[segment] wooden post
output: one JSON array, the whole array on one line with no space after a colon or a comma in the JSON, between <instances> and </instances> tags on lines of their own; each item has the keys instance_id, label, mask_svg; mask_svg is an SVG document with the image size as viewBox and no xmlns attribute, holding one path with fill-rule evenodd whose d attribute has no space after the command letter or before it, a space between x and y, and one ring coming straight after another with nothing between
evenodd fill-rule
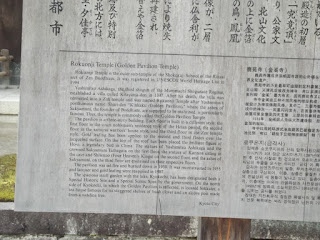
<instances>
[{"instance_id":1,"label":"wooden post","mask_svg":"<svg viewBox=\"0 0 320 240\"><path fill-rule=\"evenodd\" d=\"M0 60L2 67L2 72L0 72L0 76L2 79L2 81L1 81L3 85L10 85L10 63L13 58L13 57L9 55L9 50L5 49L2 49L0 52Z\"/></svg>"},{"instance_id":2,"label":"wooden post","mask_svg":"<svg viewBox=\"0 0 320 240\"><path fill-rule=\"evenodd\" d=\"M251 220L244 219L216 218L202 217L204 218L200 218L198 236L198 240L250 240L250 236Z\"/></svg>"}]
</instances>

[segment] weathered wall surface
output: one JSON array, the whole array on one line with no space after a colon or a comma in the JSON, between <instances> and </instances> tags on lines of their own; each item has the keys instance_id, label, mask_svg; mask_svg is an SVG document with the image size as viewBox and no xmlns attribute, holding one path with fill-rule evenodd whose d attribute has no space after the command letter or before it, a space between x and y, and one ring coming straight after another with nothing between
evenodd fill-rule
<instances>
[{"instance_id":1,"label":"weathered wall surface","mask_svg":"<svg viewBox=\"0 0 320 240\"><path fill-rule=\"evenodd\" d=\"M95 237L91 236L85 237L86 236L79 237L81 236L72 236L70 235L61 237L57 236L47 236L43 235L37 236L30 236L26 235L28 236L6 236L0 237L1 240L16 240L20 239L29 240L76 240L191 240L195 238L173 238L153 237L130 237L124 236L120 237L100 236Z\"/></svg>"},{"instance_id":2,"label":"weathered wall surface","mask_svg":"<svg viewBox=\"0 0 320 240\"><path fill-rule=\"evenodd\" d=\"M42 239L55 240L59 239L86 240L100 240L104 239L109 240L146 240L150 239L161 240L192 240L197 238L198 232L198 218L185 217L129 215L101 214L57 213L20 213L9 210L0 210L0 240L11 240L22 239L37 240ZM295 240L320 240L320 224L316 223L252 220L251 227L251 239L272 239L276 240L280 239Z\"/></svg>"},{"instance_id":3,"label":"weathered wall surface","mask_svg":"<svg viewBox=\"0 0 320 240\"><path fill-rule=\"evenodd\" d=\"M320 239L320 223L291 222L281 221L272 221L256 220L251 222L251 236L257 239L277 239L300 240L313 240Z\"/></svg>"},{"instance_id":4,"label":"weathered wall surface","mask_svg":"<svg viewBox=\"0 0 320 240\"><path fill-rule=\"evenodd\" d=\"M116 236L121 235L142 236L165 237L187 237L192 238L197 236L197 219L188 217L149 216L135 215L123 215L101 214L82 214L60 213L20 213L9 210L0 211L0 235L23 235L27 234L36 235L40 234L45 235L93 235Z\"/></svg>"},{"instance_id":5,"label":"weathered wall surface","mask_svg":"<svg viewBox=\"0 0 320 240\"><path fill-rule=\"evenodd\" d=\"M11 55L15 57L14 61L17 63L20 63L21 53L21 49L22 19L22 0L0 0L0 49L9 49Z\"/></svg>"},{"instance_id":6,"label":"weathered wall surface","mask_svg":"<svg viewBox=\"0 0 320 240\"><path fill-rule=\"evenodd\" d=\"M30 235L27 235L23 236L0 236L0 240L16 240L20 239L29 240L76 240L192 240L196 238L177 238L149 237L133 237L123 236L119 237L101 236L81 236L83 237L77 236L73 236L69 235L60 237L61 236L57 236L37 235L38 236Z\"/></svg>"}]
</instances>

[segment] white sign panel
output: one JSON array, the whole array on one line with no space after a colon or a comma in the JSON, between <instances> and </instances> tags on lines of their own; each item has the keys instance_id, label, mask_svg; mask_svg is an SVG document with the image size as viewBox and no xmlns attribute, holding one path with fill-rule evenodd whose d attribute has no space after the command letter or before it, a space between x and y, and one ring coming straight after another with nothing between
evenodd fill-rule
<instances>
[{"instance_id":1,"label":"white sign panel","mask_svg":"<svg viewBox=\"0 0 320 240\"><path fill-rule=\"evenodd\" d=\"M15 205L17 211L53 211L177 215L315 221L320 221L320 68L320 5L319 1L235 0L230 1L170 0L153 1L147 0L56 0L24 0L23 58L18 164Z\"/></svg>"}]
</instances>

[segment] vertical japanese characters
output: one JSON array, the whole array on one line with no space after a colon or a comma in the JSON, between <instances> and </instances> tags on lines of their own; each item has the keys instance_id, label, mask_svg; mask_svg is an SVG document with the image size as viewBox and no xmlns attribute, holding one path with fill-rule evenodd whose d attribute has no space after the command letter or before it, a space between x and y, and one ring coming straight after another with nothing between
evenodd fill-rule
<instances>
[{"instance_id":1,"label":"vertical japanese characters","mask_svg":"<svg viewBox=\"0 0 320 240\"><path fill-rule=\"evenodd\" d=\"M245 48L252 46L270 46L274 48L284 46L309 47L314 40L320 38L320 0L305 0L301 1L291 0L286 1L274 0L230 0L226 1L208 0L190 0L186 4L181 0L145 0L123 1L123 3L118 0L81 0L75 4L79 20L76 24L80 27L80 34L85 38L92 36L107 42L122 37L141 42L146 41L152 36L162 41L178 41L183 38L183 43L190 44L201 41L208 47L221 44L240 45ZM58 36L63 32L63 28L74 23L65 20L65 0L48 0L47 9L52 17L49 24L51 34ZM129 21L124 17L132 14L133 19ZM131 31L126 30L121 26L130 26ZM177 35L173 32L178 28ZM218 21L221 17L224 21Z\"/></svg>"},{"instance_id":2,"label":"vertical japanese characters","mask_svg":"<svg viewBox=\"0 0 320 240\"><path fill-rule=\"evenodd\" d=\"M282 28L281 27L281 22L282 22L279 15L280 9L280 1L277 1L274 7L275 9L276 14L273 16L272 23L272 35L271 33L272 39L271 44L280 44L280 37Z\"/></svg>"},{"instance_id":3,"label":"vertical japanese characters","mask_svg":"<svg viewBox=\"0 0 320 240\"><path fill-rule=\"evenodd\" d=\"M92 10L90 10L91 3L90 0L82 0L82 6L80 15L81 17L80 25L81 27L81 34L83 37L87 37L88 35L92 35L93 30L92 25L93 27L93 21L91 20L92 14Z\"/></svg>"},{"instance_id":4,"label":"vertical japanese characters","mask_svg":"<svg viewBox=\"0 0 320 240\"><path fill-rule=\"evenodd\" d=\"M192 0L192 4L190 13L191 15L191 24L190 28L191 36L192 41L196 41L199 40L199 25L200 17L199 19L200 14L199 7L199 0Z\"/></svg>"},{"instance_id":5,"label":"vertical japanese characters","mask_svg":"<svg viewBox=\"0 0 320 240\"><path fill-rule=\"evenodd\" d=\"M62 12L64 8L63 7L63 1L53 0L51 0L49 6L49 12L56 17L55 18L54 23L50 24L50 29L51 27L52 33L56 36L57 36L61 33L61 29L63 26L64 25L60 23L59 18L60 13Z\"/></svg>"},{"instance_id":6,"label":"vertical japanese characters","mask_svg":"<svg viewBox=\"0 0 320 240\"><path fill-rule=\"evenodd\" d=\"M298 22L297 24L298 10L298 5L296 4L290 4L289 6L288 4L289 10L287 11L286 28L286 33L284 43L286 43L286 44L295 42L297 37L297 30Z\"/></svg>"},{"instance_id":7,"label":"vertical japanese characters","mask_svg":"<svg viewBox=\"0 0 320 240\"><path fill-rule=\"evenodd\" d=\"M299 36L299 40L298 43L301 45L306 45L307 38L309 34L309 24L311 16L311 1L303 1L302 4L300 14L301 19L300 24Z\"/></svg>"},{"instance_id":8,"label":"vertical japanese characters","mask_svg":"<svg viewBox=\"0 0 320 240\"><path fill-rule=\"evenodd\" d=\"M118 15L117 8L117 4L118 0L108 0L109 2L109 6L108 15L109 13L108 20L108 33L107 38L110 39L116 39L117 29L117 19Z\"/></svg>"},{"instance_id":9,"label":"vertical japanese characters","mask_svg":"<svg viewBox=\"0 0 320 240\"><path fill-rule=\"evenodd\" d=\"M144 25L143 20L145 16L144 8L144 4L145 0L138 0L139 5L138 8L137 16L138 20L138 24L136 26L136 37L138 40L142 40L144 36L145 28L145 23Z\"/></svg>"},{"instance_id":10,"label":"vertical japanese characters","mask_svg":"<svg viewBox=\"0 0 320 240\"><path fill-rule=\"evenodd\" d=\"M163 23L163 40L171 40L171 34L172 30L171 21L171 14L172 0L165 0L164 3L164 7L163 14L164 18Z\"/></svg>"},{"instance_id":11,"label":"vertical japanese characters","mask_svg":"<svg viewBox=\"0 0 320 240\"><path fill-rule=\"evenodd\" d=\"M259 15L259 20L258 35L257 42L262 44L266 44L267 32L266 32L268 20L267 21L268 15L268 11L266 7L265 6L261 6L261 8L259 10L258 17Z\"/></svg>"},{"instance_id":12,"label":"vertical japanese characters","mask_svg":"<svg viewBox=\"0 0 320 240\"><path fill-rule=\"evenodd\" d=\"M213 32L212 24L212 20L215 12L215 8L214 1L212 0L206 0L204 1L205 13L205 26L203 30L204 30L204 35L203 40L206 42L211 42L212 36L212 30Z\"/></svg>"},{"instance_id":13,"label":"vertical japanese characters","mask_svg":"<svg viewBox=\"0 0 320 240\"><path fill-rule=\"evenodd\" d=\"M156 34L158 33L159 28L158 24L159 8L159 1L161 0L150 0L150 5L151 3L150 10L151 19L150 26L150 30Z\"/></svg>"},{"instance_id":14,"label":"vertical japanese characters","mask_svg":"<svg viewBox=\"0 0 320 240\"><path fill-rule=\"evenodd\" d=\"M103 34L102 26L103 24L104 9L104 5L102 1L103 0L96 0L96 3L94 8L95 14L95 36L101 38L102 38Z\"/></svg>"},{"instance_id":15,"label":"vertical japanese characters","mask_svg":"<svg viewBox=\"0 0 320 240\"><path fill-rule=\"evenodd\" d=\"M240 43L242 34L241 35L241 31L240 16L240 8L241 4L240 0L232 0L232 19L230 29L230 37L229 42L234 43Z\"/></svg>"},{"instance_id":16,"label":"vertical japanese characters","mask_svg":"<svg viewBox=\"0 0 320 240\"><path fill-rule=\"evenodd\" d=\"M246 25L245 24L244 37L244 42L246 43L250 43L254 42L255 32L254 28L253 27L253 23L255 15L254 11L255 3L253 0L248 0L247 5L247 9L245 21Z\"/></svg>"}]
</instances>

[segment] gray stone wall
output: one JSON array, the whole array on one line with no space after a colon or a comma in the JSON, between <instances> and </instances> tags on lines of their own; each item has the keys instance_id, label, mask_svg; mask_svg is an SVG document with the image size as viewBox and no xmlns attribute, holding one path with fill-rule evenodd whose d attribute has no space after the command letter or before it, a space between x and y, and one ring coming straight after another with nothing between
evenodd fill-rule
<instances>
[{"instance_id":1,"label":"gray stone wall","mask_svg":"<svg viewBox=\"0 0 320 240\"><path fill-rule=\"evenodd\" d=\"M81 240L128 240L146 240L150 239L159 240L192 240L197 238L198 230L198 218L188 217L159 216L127 215L71 213L21 213L10 210L0 210L0 240L13 240L17 239L40 240L62 239ZM274 221L252 220L251 227L251 239L265 239L310 240L320 240L320 223Z\"/></svg>"},{"instance_id":2,"label":"gray stone wall","mask_svg":"<svg viewBox=\"0 0 320 240\"><path fill-rule=\"evenodd\" d=\"M197 234L197 229L198 223L197 218L185 217L155 216L129 215L98 214L60 213L21 213L10 210L2 210L0 213L0 235L19 235L23 236L30 235L39 235L62 236L68 235L87 236L136 236L153 237L158 237L162 239L165 237L186 238L196 238ZM110 239L108 238L97 238L100 239Z\"/></svg>"},{"instance_id":3,"label":"gray stone wall","mask_svg":"<svg viewBox=\"0 0 320 240\"><path fill-rule=\"evenodd\" d=\"M164 237L135 237L121 236L117 237L103 236L94 236L96 237L90 236L86 236L88 237L82 236L75 236L69 235L61 237L60 236L56 236L38 235L37 236L31 235L27 235L23 236L0 236L0 240L16 240L20 239L29 240L76 240L187 240L196 239L194 238L178 238L168 237L170 238Z\"/></svg>"}]
</instances>

